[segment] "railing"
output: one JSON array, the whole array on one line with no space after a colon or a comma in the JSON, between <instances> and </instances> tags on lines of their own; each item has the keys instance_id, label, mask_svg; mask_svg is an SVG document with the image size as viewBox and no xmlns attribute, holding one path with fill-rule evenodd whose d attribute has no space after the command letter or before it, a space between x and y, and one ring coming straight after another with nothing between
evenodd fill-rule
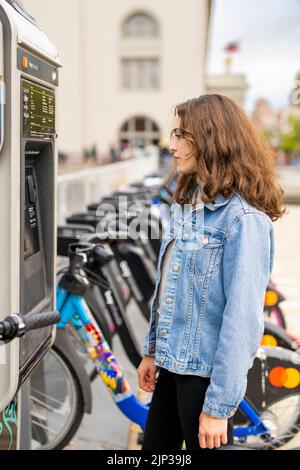
<instances>
[{"instance_id":1,"label":"railing","mask_svg":"<svg viewBox=\"0 0 300 470\"><path fill-rule=\"evenodd\" d=\"M125 161L80 171L64 175L58 176L58 224L64 223L66 217L76 212L86 211L87 204L99 201L103 196L107 195L125 185L136 182L143 179L143 177L158 170L158 155L154 152L153 154Z\"/></svg>"}]
</instances>

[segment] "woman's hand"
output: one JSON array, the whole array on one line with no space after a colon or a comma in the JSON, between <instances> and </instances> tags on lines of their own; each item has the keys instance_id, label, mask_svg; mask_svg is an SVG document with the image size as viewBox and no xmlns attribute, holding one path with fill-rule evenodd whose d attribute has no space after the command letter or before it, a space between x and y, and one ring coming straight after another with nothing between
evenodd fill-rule
<instances>
[{"instance_id":1,"label":"woman's hand","mask_svg":"<svg viewBox=\"0 0 300 470\"><path fill-rule=\"evenodd\" d=\"M228 423L228 419L218 418L209 415L204 412L202 412L199 419L199 435L198 433L199 440L199 444L201 448L209 448L207 449L220 448L221 444L226 445L228 441L227 436Z\"/></svg>"},{"instance_id":2,"label":"woman's hand","mask_svg":"<svg viewBox=\"0 0 300 470\"><path fill-rule=\"evenodd\" d=\"M149 356L145 356L142 360L137 370L139 381L139 386L143 391L148 392L153 392L155 388L156 382L156 377L157 367L154 363L154 358Z\"/></svg>"}]
</instances>

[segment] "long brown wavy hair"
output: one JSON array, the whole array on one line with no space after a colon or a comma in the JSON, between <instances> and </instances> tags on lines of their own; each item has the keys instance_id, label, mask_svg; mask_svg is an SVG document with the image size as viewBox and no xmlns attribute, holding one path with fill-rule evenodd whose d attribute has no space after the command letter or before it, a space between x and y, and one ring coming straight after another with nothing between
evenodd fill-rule
<instances>
[{"instance_id":1,"label":"long brown wavy hair","mask_svg":"<svg viewBox=\"0 0 300 470\"><path fill-rule=\"evenodd\" d=\"M199 96L177 105L173 113L180 118L180 126L186 139L192 144L197 163L196 173L177 175L174 200L181 204L188 203L190 199L189 193L199 186L197 181L201 180L203 184L200 195L204 203L213 202L219 192L225 198L229 198L233 191L237 191L248 203L267 214L273 222L283 216L286 210L283 206L283 190L279 184L275 173L276 155L260 131L237 103L225 96L217 94ZM166 182L169 182L174 175L175 167Z\"/></svg>"}]
</instances>

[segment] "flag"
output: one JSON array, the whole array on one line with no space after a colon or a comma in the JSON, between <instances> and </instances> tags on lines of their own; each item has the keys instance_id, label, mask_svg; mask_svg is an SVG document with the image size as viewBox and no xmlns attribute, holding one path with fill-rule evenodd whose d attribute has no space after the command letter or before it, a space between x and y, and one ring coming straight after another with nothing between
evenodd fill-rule
<instances>
[{"instance_id":1,"label":"flag","mask_svg":"<svg viewBox=\"0 0 300 470\"><path fill-rule=\"evenodd\" d=\"M233 42L229 42L224 49L226 53L232 53L239 52L239 43L236 41L231 41Z\"/></svg>"}]
</instances>

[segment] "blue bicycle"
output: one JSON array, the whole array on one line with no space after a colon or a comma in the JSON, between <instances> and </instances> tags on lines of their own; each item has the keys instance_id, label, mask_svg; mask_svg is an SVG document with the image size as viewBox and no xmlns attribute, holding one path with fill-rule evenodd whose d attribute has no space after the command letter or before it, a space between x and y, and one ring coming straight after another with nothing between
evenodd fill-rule
<instances>
[{"instance_id":1,"label":"blue bicycle","mask_svg":"<svg viewBox=\"0 0 300 470\"><path fill-rule=\"evenodd\" d=\"M254 448L263 449L271 449L282 446L289 441L299 432L300 422L300 355L289 350L281 348L264 346L260 349L253 366L248 375L248 386L245 398L241 404L234 418L234 430L235 442ZM83 297L86 290L93 284L105 282L103 275L98 276L89 269L89 260L92 260L93 266L98 263L99 273L104 266L112 261L113 256L102 244L88 243L76 243L69 246L69 267L62 277L57 288L57 309L61 315L61 320L57 327L62 330L71 325L78 336L82 350L93 362L97 369L99 375L108 389L115 403L124 415L144 429L147 417L150 401L145 404L140 402L132 390L118 362L98 326ZM51 418L43 420L43 437L38 448L63 448L77 430L74 423L70 434L70 423L62 425L55 433L47 430L47 423ZM69 403L67 410L76 408L75 404ZM57 408L60 412L65 407L61 403ZM65 395L67 396L70 388L65 385ZM76 416L78 429L81 420ZM48 407L48 414L55 412ZM40 397L39 406L43 405ZM60 362L64 359L60 356Z\"/></svg>"}]
</instances>

